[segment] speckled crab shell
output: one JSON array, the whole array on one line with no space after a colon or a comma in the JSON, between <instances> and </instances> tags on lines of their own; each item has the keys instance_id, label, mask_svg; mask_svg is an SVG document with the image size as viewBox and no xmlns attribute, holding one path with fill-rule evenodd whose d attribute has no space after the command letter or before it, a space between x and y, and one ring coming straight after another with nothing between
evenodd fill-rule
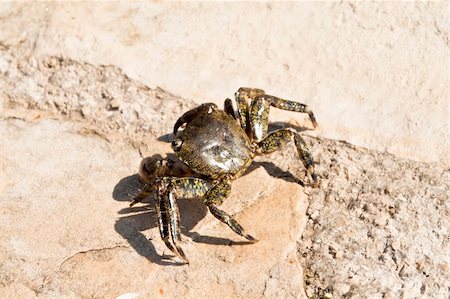
<instances>
[{"instance_id":1,"label":"speckled crab shell","mask_svg":"<svg viewBox=\"0 0 450 299\"><path fill-rule=\"evenodd\" d=\"M182 141L179 146L175 145L174 150L179 158L198 174L214 179L219 177L224 174L235 174L254 157L251 148L251 143L248 137L236 121L229 115L222 110L210 109L205 109L191 122L187 124L184 130L178 133L177 139Z\"/></svg>"}]
</instances>

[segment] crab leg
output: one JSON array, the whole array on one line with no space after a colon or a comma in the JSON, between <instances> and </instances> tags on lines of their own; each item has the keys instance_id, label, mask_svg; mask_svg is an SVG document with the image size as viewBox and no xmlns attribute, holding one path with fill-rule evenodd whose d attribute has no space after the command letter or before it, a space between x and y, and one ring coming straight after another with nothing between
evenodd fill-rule
<instances>
[{"instance_id":1,"label":"crab leg","mask_svg":"<svg viewBox=\"0 0 450 299\"><path fill-rule=\"evenodd\" d=\"M317 124L315 117L313 113L307 105L292 101L286 100L276 97L268 95L259 95L252 100L249 113L250 117L251 135L248 136L253 140L257 142L261 141L267 136L269 120L269 116L270 106L285 110L299 112L308 113L308 114L315 128Z\"/></svg>"},{"instance_id":2,"label":"crab leg","mask_svg":"<svg viewBox=\"0 0 450 299\"><path fill-rule=\"evenodd\" d=\"M165 177L157 180L156 184L158 189L155 206L158 220L158 225L161 237L168 248L189 265L189 262L181 247L179 245L179 241L181 240L180 221L180 213L176 201L177 197L181 197L190 198L203 196L210 187L210 183L198 178L187 178Z\"/></svg>"},{"instance_id":3,"label":"crab leg","mask_svg":"<svg viewBox=\"0 0 450 299\"><path fill-rule=\"evenodd\" d=\"M182 249L178 244L181 239L179 210L176 201L177 197L191 198L196 197L203 197L203 200L211 212L215 217L229 226L233 231L251 241L255 242L258 240L250 235L246 234L241 225L227 213L217 207L230 194L231 188L230 184L225 181L221 181L212 188L210 183L199 178L187 178L165 177L156 180L157 190L155 207L157 214L159 231L162 239L168 248L185 262L189 264L188 260Z\"/></svg>"},{"instance_id":4,"label":"crab leg","mask_svg":"<svg viewBox=\"0 0 450 299\"><path fill-rule=\"evenodd\" d=\"M307 171L308 176L312 181L314 186L317 186L318 182L317 176L314 171L314 161L307 145L304 140L299 133L291 129L280 129L269 134L265 139L258 143L257 154L266 154L271 153L278 149L282 146L290 141L293 137L298 154Z\"/></svg>"},{"instance_id":5,"label":"crab leg","mask_svg":"<svg viewBox=\"0 0 450 299\"><path fill-rule=\"evenodd\" d=\"M257 242L258 240L253 237L245 232L241 225L227 213L216 206L219 205L228 197L231 191L231 187L229 183L225 181L221 181L208 191L206 193L203 198L204 201L211 213L213 215L222 222L228 225L234 232L252 242Z\"/></svg>"},{"instance_id":6,"label":"crab leg","mask_svg":"<svg viewBox=\"0 0 450 299\"><path fill-rule=\"evenodd\" d=\"M168 248L179 256L181 255L177 250L172 244L169 239L171 235L170 232L170 214L167 208L166 199L164 194L157 194L157 201L155 205L156 210L158 217L158 226L160 233L162 239ZM187 264L189 262L186 260Z\"/></svg>"},{"instance_id":7,"label":"crab leg","mask_svg":"<svg viewBox=\"0 0 450 299\"><path fill-rule=\"evenodd\" d=\"M258 142L264 138L267 132L269 105L284 110L305 113L309 115L310 119L315 129L317 126L317 122L311 109L307 105L293 101L265 94L263 90L255 88L251 88L241 87L235 94L235 99L237 103L240 122L242 127L251 138L250 132L255 136L254 128L259 126L266 127L261 129L261 133L256 133L257 136L261 136ZM249 106L249 99L251 100L250 107Z\"/></svg>"},{"instance_id":8,"label":"crab leg","mask_svg":"<svg viewBox=\"0 0 450 299\"><path fill-rule=\"evenodd\" d=\"M181 240L180 225L180 219L178 206L176 204L176 200L174 196L173 191L169 189L163 194L158 194L157 199L156 208L158 215L158 224L161 236L167 247L189 265L189 261L181 248L177 242Z\"/></svg>"},{"instance_id":9,"label":"crab leg","mask_svg":"<svg viewBox=\"0 0 450 299\"><path fill-rule=\"evenodd\" d=\"M258 98L253 99L251 103L250 110L250 134L249 136L253 141L258 142L262 141L267 135L268 129L269 120L270 102L261 97L256 97Z\"/></svg>"},{"instance_id":10,"label":"crab leg","mask_svg":"<svg viewBox=\"0 0 450 299\"><path fill-rule=\"evenodd\" d=\"M297 112L306 113L308 114L312 123L315 129L317 126L317 122L313 113L309 106L305 104L299 103L295 101L292 101L269 95L265 95L260 97L269 102L271 106L284 110Z\"/></svg>"},{"instance_id":11,"label":"crab leg","mask_svg":"<svg viewBox=\"0 0 450 299\"><path fill-rule=\"evenodd\" d=\"M237 105L238 114L240 122L242 128L245 132L249 133L249 100L254 98L260 95L264 95L264 91L260 89L252 88L241 87L235 94L235 98Z\"/></svg>"},{"instance_id":12,"label":"crab leg","mask_svg":"<svg viewBox=\"0 0 450 299\"><path fill-rule=\"evenodd\" d=\"M134 197L132 202L131 202L129 206L132 207L136 204L142 201L153 192L155 191L155 189L153 185L149 184L145 184L143 188L138 195Z\"/></svg>"}]
</instances>

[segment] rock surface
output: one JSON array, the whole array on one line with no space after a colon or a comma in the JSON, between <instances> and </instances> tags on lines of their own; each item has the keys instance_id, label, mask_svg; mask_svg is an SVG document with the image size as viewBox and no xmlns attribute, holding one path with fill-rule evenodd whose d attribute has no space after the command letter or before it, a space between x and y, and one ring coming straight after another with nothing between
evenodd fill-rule
<instances>
[{"instance_id":1,"label":"rock surface","mask_svg":"<svg viewBox=\"0 0 450 299\"><path fill-rule=\"evenodd\" d=\"M252 297L261 296L302 296L302 273L297 254L296 243L306 222L304 217L307 201L301 187L283 179L270 177L263 167L254 167L250 173L236 182L229 200L222 205L225 210L235 215L241 224L261 240L255 244L247 244L208 213L204 205L198 200L180 200L183 230L188 242L182 245L191 261L191 266L181 266L160 239L152 204L127 208L132 196L140 187L135 173L140 161L140 150L147 155L170 152L170 145L156 138L170 130L176 118L190 102L173 96L161 90L152 90L128 79L115 68L96 67L68 59L52 57L26 64L30 75L25 75L17 65L25 60L15 58L4 48L2 59L8 62L7 73L1 82L3 106L0 129L1 143L0 152L2 171L0 180L2 193L0 221L2 226L0 251L3 262L0 269L1 296L72 297L114 297L128 293L144 298L157 296L206 297L213 288L218 296ZM110 99L121 99L120 109L110 111ZM137 117L134 112L144 110L150 119ZM78 82L77 88L71 89L70 80ZM107 89L110 97L102 96ZM35 80L26 80L32 75Z\"/></svg>"},{"instance_id":2,"label":"rock surface","mask_svg":"<svg viewBox=\"0 0 450 299\"><path fill-rule=\"evenodd\" d=\"M309 194L308 222L299 245L299 252L305 273L306 292L309 296L331 293L337 297L364 298L447 298L449 290L450 241L449 237L450 219L450 169L446 169L434 164L419 163L398 158L394 156L355 147L346 143L327 140L316 140L314 146L320 148L318 171L322 176L322 186Z\"/></svg>"},{"instance_id":3,"label":"rock surface","mask_svg":"<svg viewBox=\"0 0 450 299\"><path fill-rule=\"evenodd\" d=\"M233 194L222 207L231 213L261 241L250 246L209 214L199 200L180 200L183 230L188 242L182 245L191 261L191 266L182 266L160 240L152 203L128 208L129 193L137 192L138 184L136 176L131 176L139 162L139 155L132 147L107 141L95 136L87 137L77 133L79 125L46 119L31 123L10 119L1 122L0 131L2 138L1 151L2 161L2 194L0 222L3 228L0 236L1 244L0 293L3 297L20 296L21 292L39 297L115 297L125 293L137 293L142 298L164 295L170 297L206 297L214 289L217 296L298 296L301 292L301 269L296 254L296 241L300 238L301 226L305 223L306 199L298 185L272 178L262 169L258 169L236 182ZM261 181L265 184L251 189L246 187L256 181ZM284 197L281 202L277 195Z\"/></svg>"},{"instance_id":4,"label":"rock surface","mask_svg":"<svg viewBox=\"0 0 450 299\"><path fill-rule=\"evenodd\" d=\"M220 105L241 86L260 87L273 94L302 101L314 108L320 124L320 136L349 142L368 148L392 153L415 160L450 164L450 150L448 133L450 129L448 100L450 96L448 65L450 30L449 24L450 12L447 1L423 2L380 2L370 3L289 1L275 3L157 2L103 2L75 3L41 2L34 3L6 2L0 3L0 44L22 46L16 50L26 55L45 56L63 56L97 65L114 65L120 67L130 77L152 87L159 86L200 103L213 101ZM304 123L301 116L273 110L274 120Z\"/></svg>"},{"instance_id":5,"label":"rock surface","mask_svg":"<svg viewBox=\"0 0 450 299\"><path fill-rule=\"evenodd\" d=\"M119 68L108 66L97 66L61 57L23 57L4 45L0 50L3 70L0 82L1 117L0 124L0 226L0 297L39 298L117 297L123 295L129 298L184 297L237 297L292 298L305 297L398 298L423 297L446 298L449 288L449 170L435 164L420 163L326 139L305 137L318 163L317 170L322 179L319 189L301 188L303 167L290 146L256 161L247 174L234 183L232 194L222 207L237 218L248 231L261 241L249 245L209 214L200 200L180 200L184 240L183 247L191 262L189 266L180 265L163 243L156 228L152 200L128 209L129 200L141 187L135 175L142 155L171 153L167 135L177 117L194 103L159 89L151 89L126 77Z\"/></svg>"}]
</instances>

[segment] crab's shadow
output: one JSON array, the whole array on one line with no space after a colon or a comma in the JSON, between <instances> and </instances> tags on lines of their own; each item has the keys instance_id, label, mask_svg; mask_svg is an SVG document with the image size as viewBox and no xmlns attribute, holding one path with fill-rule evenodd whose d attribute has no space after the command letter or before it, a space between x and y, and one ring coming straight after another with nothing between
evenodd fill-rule
<instances>
[{"instance_id":1,"label":"crab's shadow","mask_svg":"<svg viewBox=\"0 0 450 299\"><path fill-rule=\"evenodd\" d=\"M151 241L153 240L148 240L142 232L157 227L157 216L154 210L154 199L150 196L143 201L144 205L124 208L118 212L119 218L115 224L115 230L135 249L138 254L145 257L152 262L162 265L184 265L184 263L178 263L173 259L174 255L167 249L170 255L159 255ZM176 201L179 207L181 230L182 234L189 237L195 242L216 245L244 245L252 243L246 241L240 242L233 241L227 238L222 238L202 235L192 230L198 222L204 218L208 212L207 208L200 199L187 199L181 198ZM113 192L113 198L118 201L124 201L131 202L134 196L138 194L143 186L139 181L136 174L121 179L116 185ZM247 175L259 167L263 167L270 176L278 178L304 186L303 182L297 178L292 173L283 170L271 162L258 162L254 161L244 174ZM270 131L285 127L287 123L272 123L270 127ZM166 134L158 138L158 140L168 142L172 140L172 134ZM167 157L173 160L178 160L177 156L172 153L166 153ZM297 127L289 125L298 131L304 131L304 128Z\"/></svg>"},{"instance_id":2,"label":"crab's shadow","mask_svg":"<svg viewBox=\"0 0 450 299\"><path fill-rule=\"evenodd\" d=\"M185 265L183 263L178 263L169 249L165 250L170 255L159 255L151 241L142 232L157 227L157 216L154 207L154 199L151 195L143 201L143 205L123 208L118 212L119 216L115 223L115 229L133 248L137 253L146 258L151 262L166 266L170 265L175 266ZM215 245L245 245L251 243L246 241L239 242L224 238L202 235L192 230L198 222L204 218L208 211L206 207L199 198L189 199L181 198L177 200L180 213L180 221L181 233L197 243L205 243ZM125 201L132 202L133 194L136 195L143 186L139 181L137 175L131 175L120 180L115 187L113 193L113 198L118 201ZM158 236L157 242L162 242Z\"/></svg>"}]
</instances>

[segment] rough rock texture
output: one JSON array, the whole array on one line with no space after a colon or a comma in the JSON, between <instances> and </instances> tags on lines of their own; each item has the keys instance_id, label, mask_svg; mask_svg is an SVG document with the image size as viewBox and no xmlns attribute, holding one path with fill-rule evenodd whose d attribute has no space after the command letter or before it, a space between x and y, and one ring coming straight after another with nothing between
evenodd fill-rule
<instances>
[{"instance_id":1,"label":"rough rock texture","mask_svg":"<svg viewBox=\"0 0 450 299\"><path fill-rule=\"evenodd\" d=\"M223 208L234 215L248 231L262 240L256 244L249 245L210 215L200 200L180 200L183 230L187 240L183 247L191 261L191 266L180 266L160 239L152 203L128 208L128 202L140 187L135 174L140 158L140 150L147 155L171 152L169 144L155 140L171 129L175 120L191 102L173 96L161 90L151 90L126 78L118 69L110 67L97 67L63 58L48 57L41 60L16 59L4 46L1 58L8 63L0 84L3 105L0 129L1 184L0 221L3 229L0 235L0 251L2 262L0 269L1 297L112 297L127 293L145 298L163 295L182 297L207 297L213 288L217 296L248 297L266 296L297 297L302 295L302 272L297 255L296 243L306 222L305 214L307 201L301 186L284 179L283 174L272 178L265 170L266 164L255 165L250 173L235 183L230 199L223 204ZM137 117L132 112L145 110L153 118ZM110 110L113 99L121 99L120 109ZM32 71L28 75L18 69L21 64ZM67 86L68 82L79 82L78 88ZM110 97L103 97L106 88Z\"/></svg>"},{"instance_id":2,"label":"rough rock texture","mask_svg":"<svg viewBox=\"0 0 450 299\"><path fill-rule=\"evenodd\" d=\"M144 85L131 81L119 68L112 66L104 66L96 67L87 63L82 63L69 59L53 56L49 56L39 59L34 56L24 56L16 53L18 49L0 44L0 88L2 92L3 109L14 108L36 109L57 115L61 115L66 118L80 120L91 124L96 133L109 138L135 140L145 138L146 134L157 135L163 132L170 132L176 119L176 111L183 111L194 105L192 101L180 98L160 89L151 89Z\"/></svg>"},{"instance_id":3,"label":"rough rock texture","mask_svg":"<svg viewBox=\"0 0 450 299\"><path fill-rule=\"evenodd\" d=\"M258 160L248 173L233 184L233 192L222 208L235 216L247 230L260 240L257 244L248 244L209 214L200 200L179 200L185 241L182 245L191 262L191 266L180 266L161 240L155 224L152 200L136 207L128 208L129 199L141 187L134 175L142 154L170 153L167 136L175 119L194 103L161 90L154 90L127 78L117 67L97 66L60 57L15 56L16 50L3 45L0 49L2 68L0 80L0 100L2 104L0 127L0 261L0 297L39 298L117 297L125 294L127 298L184 297L235 297L296 298L305 296L367 298L427 297L446 298L449 290L449 171L438 165L420 163L326 139L306 138L318 162L317 169L323 180L319 189L301 188L303 168L291 146Z\"/></svg>"},{"instance_id":4,"label":"rough rock texture","mask_svg":"<svg viewBox=\"0 0 450 299\"><path fill-rule=\"evenodd\" d=\"M330 293L338 297L365 298L447 298L450 292L449 268L450 262L450 169L445 169L435 164L420 163L398 158L394 156L355 147L343 142L337 142L329 140L315 140L314 146L320 148L319 160L320 164L317 168L322 177L321 187L312 191L309 196L308 222L299 244L299 252L305 273L306 292L309 296Z\"/></svg>"},{"instance_id":5,"label":"rough rock texture","mask_svg":"<svg viewBox=\"0 0 450 299\"><path fill-rule=\"evenodd\" d=\"M235 183L233 194L222 208L234 214L245 227L262 241L249 245L210 215L200 200L180 200L183 230L187 243L182 245L191 261L191 266L181 266L160 239L152 203L129 208L130 193L136 193L139 186L134 171L139 162L138 152L131 147L109 142L96 136L86 137L76 133L78 125L47 119L31 123L12 119L0 121L2 169L2 196L0 204L1 242L0 297L81 297L110 298L126 293L137 293L142 298L165 296L172 297L207 297L213 289L216 296L237 297L278 296L285 297L302 295L302 273L296 253L296 242L300 237L307 201L300 186L269 176L261 167ZM264 185L245 188L260 180Z\"/></svg>"}]
</instances>

